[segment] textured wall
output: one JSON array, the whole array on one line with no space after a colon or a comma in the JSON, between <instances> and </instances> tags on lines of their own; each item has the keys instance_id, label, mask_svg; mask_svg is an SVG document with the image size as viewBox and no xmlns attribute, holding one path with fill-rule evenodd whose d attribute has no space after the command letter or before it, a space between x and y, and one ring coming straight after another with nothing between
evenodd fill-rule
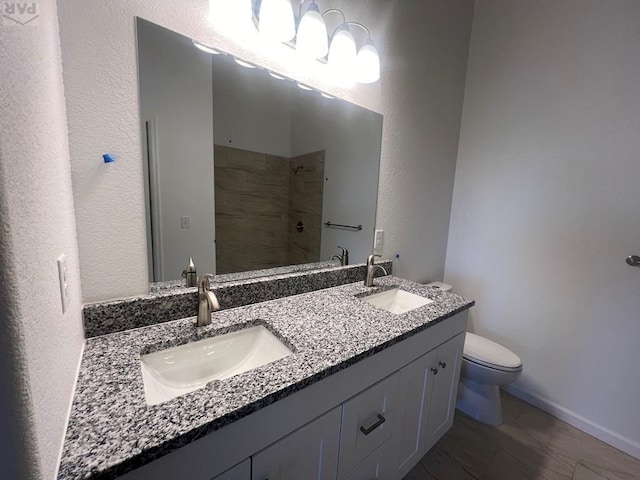
<instances>
[{"instance_id":1,"label":"textured wall","mask_svg":"<svg viewBox=\"0 0 640 480\"><path fill-rule=\"evenodd\" d=\"M383 68L381 83L345 89L329 86L310 73L298 73L292 68L294 51L280 44L271 48L257 36L249 18L229 32L230 20L214 14L213 29L208 22L207 1L171 3L149 0L114 0L107 2L95 0L59 0L59 13L79 246L85 302L147 292L146 253L134 29L134 14L288 75L383 114L384 121L377 224L386 230L384 253L399 253L401 257L393 272L414 280L441 279L443 272L473 1L370 0L354 2L332 1L322 2L323 9L333 6L343 9L348 18L369 25L381 52ZM119 162L105 167L98 156L105 151L114 153Z\"/></svg>"},{"instance_id":2,"label":"textured wall","mask_svg":"<svg viewBox=\"0 0 640 480\"><path fill-rule=\"evenodd\" d=\"M478 300L470 316L474 329L505 344L523 358L524 370L514 392L632 454L640 457L640 413L638 402L637 342L640 337L640 270L628 267L623 260L640 249L639 196L640 108L640 3L634 0L539 0L478 0L475 9L445 277L460 292Z\"/></svg>"},{"instance_id":3,"label":"textured wall","mask_svg":"<svg viewBox=\"0 0 640 480\"><path fill-rule=\"evenodd\" d=\"M4 300L0 352L0 365L11 367L12 385L5 390L6 372L2 372L2 397L12 394L17 419L27 439L15 438L19 450L14 458L22 464L17 476L0 474L1 478L54 478L60 453L83 343L80 284L63 88L55 0L40 1L40 18L29 26L0 26L0 106L0 193L1 229L0 254L3 278L0 287ZM66 313L62 314L56 259L62 253L68 255L71 302ZM5 464L0 462L0 472L4 472ZM26 440L27 452L20 443ZM6 434L3 421L2 436Z\"/></svg>"}]
</instances>

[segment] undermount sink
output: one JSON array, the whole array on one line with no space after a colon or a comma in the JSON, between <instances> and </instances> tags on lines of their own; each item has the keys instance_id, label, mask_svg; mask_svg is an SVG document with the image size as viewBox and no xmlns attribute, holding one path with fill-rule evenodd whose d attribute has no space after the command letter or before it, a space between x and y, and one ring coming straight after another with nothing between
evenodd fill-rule
<instances>
[{"instance_id":1,"label":"undermount sink","mask_svg":"<svg viewBox=\"0 0 640 480\"><path fill-rule=\"evenodd\" d=\"M428 304L433 303L433 300L395 288L380 293L364 297L361 297L362 300L371 304L380 309L396 314L401 314L406 312Z\"/></svg>"},{"instance_id":2,"label":"undermount sink","mask_svg":"<svg viewBox=\"0 0 640 480\"><path fill-rule=\"evenodd\" d=\"M143 355L140 359L146 400L148 405L155 405L196 390L215 380L222 380L253 369L290 355L292 351L279 340L264 326L259 325L220 335Z\"/></svg>"}]
</instances>

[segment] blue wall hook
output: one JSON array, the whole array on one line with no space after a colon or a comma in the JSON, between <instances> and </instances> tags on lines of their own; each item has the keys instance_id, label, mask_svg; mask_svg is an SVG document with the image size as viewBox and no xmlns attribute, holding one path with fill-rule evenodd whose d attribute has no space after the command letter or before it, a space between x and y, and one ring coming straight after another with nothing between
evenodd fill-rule
<instances>
[{"instance_id":1,"label":"blue wall hook","mask_svg":"<svg viewBox=\"0 0 640 480\"><path fill-rule=\"evenodd\" d=\"M103 154L102 156L104 163L114 163L115 161L115 159L110 155L112 154Z\"/></svg>"}]
</instances>

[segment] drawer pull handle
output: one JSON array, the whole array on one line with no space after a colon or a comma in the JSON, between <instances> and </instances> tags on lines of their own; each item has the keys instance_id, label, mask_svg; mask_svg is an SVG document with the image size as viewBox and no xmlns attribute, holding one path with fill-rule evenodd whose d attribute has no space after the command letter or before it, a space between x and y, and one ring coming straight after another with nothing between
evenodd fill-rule
<instances>
[{"instance_id":1,"label":"drawer pull handle","mask_svg":"<svg viewBox=\"0 0 640 480\"><path fill-rule=\"evenodd\" d=\"M439 362L440 367L443 369L445 369L447 365L446 362Z\"/></svg>"},{"instance_id":2,"label":"drawer pull handle","mask_svg":"<svg viewBox=\"0 0 640 480\"><path fill-rule=\"evenodd\" d=\"M360 427L360 431L365 435L368 435L384 423L385 423L386 419L383 415L379 414L377 416L378 420L373 424L370 427L366 428L363 426Z\"/></svg>"}]
</instances>

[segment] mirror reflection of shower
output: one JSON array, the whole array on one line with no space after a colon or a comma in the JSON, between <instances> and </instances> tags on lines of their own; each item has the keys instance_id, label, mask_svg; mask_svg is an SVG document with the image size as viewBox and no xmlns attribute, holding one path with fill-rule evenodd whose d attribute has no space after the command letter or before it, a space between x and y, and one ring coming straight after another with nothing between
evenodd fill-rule
<instances>
[{"instance_id":1,"label":"mirror reflection of shower","mask_svg":"<svg viewBox=\"0 0 640 480\"><path fill-rule=\"evenodd\" d=\"M321 261L322 210L323 204L325 151L306 153L290 158L215 144L215 181L216 265L218 274L242 272ZM300 221L304 226L303 230L298 228Z\"/></svg>"}]
</instances>

